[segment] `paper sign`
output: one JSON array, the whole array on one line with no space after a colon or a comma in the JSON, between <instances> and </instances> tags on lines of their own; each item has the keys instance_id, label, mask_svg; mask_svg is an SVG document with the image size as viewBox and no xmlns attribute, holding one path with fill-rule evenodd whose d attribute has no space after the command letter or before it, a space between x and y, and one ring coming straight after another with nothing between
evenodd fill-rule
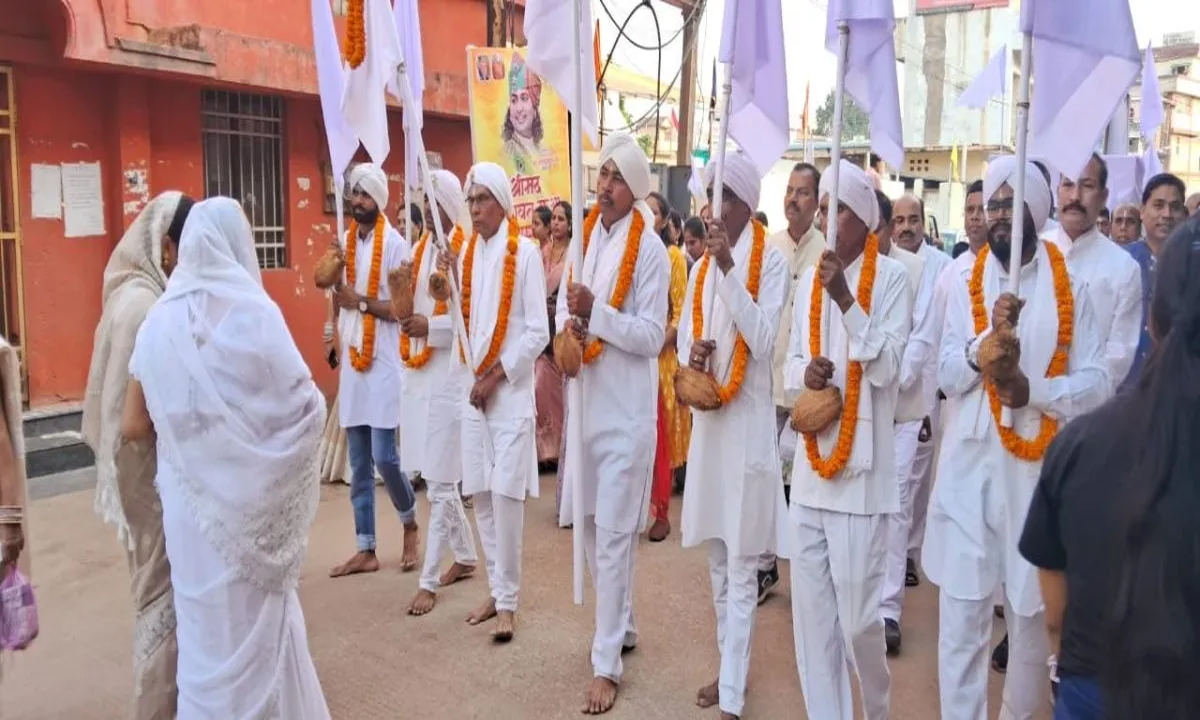
<instances>
[{"instance_id":1,"label":"paper sign","mask_svg":"<svg viewBox=\"0 0 1200 720\"><path fill-rule=\"evenodd\" d=\"M62 215L62 191L60 167L56 165L34 164L31 167L31 201L32 217L36 219L60 219Z\"/></svg>"},{"instance_id":2,"label":"paper sign","mask_svg":"<svg viewBox=\"0 0 1200 720\"><path fill-rule=\"evenodd\" d=\"M101 236L105 235L101 172L100 163L62 164L61 173L64 216L64 235L69 238Z\"/></svg>"}]
</instances>

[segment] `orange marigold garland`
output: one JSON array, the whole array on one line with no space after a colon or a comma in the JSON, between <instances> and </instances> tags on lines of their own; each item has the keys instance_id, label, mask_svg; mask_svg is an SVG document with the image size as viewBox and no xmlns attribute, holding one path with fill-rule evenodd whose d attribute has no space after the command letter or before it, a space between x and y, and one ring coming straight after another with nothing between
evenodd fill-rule
<instances>
[{"instance_id":1,"label":"orange marigold garland","mask_svg":"<svg viewBox=\"0 0 1200 720\"><path fill-rule=\"evenodd\" d=\"M717 389L723 406L728 404L739 392L744 380L749 358L749 349L742 334L738 332L736 336L731 367L728 381ZM765 227L756 220L752 220L753 230L753 240L751 248L747 281L747 290L756 303L762 272L762 263L765 251ZM712 257L706 252L697 268L692 303L692 337L697 340L704 337L703 293L707 275Z\"/></svg>"},{"instance_id":2,"label":"orange marigold garland","mask_svg":"<svg viewBox=\"0 0 1200 720\"><path fill-rule=\"evenodd\" d=\"M348 0L346 13L345 32L345 40L343 52L343 57L352 69L359 67L365 58L366 49L365 38L365 25L364 12L365 0Z\"/></svg>"},{"instance_id":3,"label":"orange marigold garland","mask_svg":"<svg viewBox=\"0 0 1200 720\"><path fill-rule=\"evenodd\" d=\"M349 347L349 355L352 367L359 372L364 372L369 369L373 361L376 330L376 317L369 313L363 313L362 348ZM369 271L366 297L373 300L377 298L380 285L384 240L385 219L381 211L377 216L373 236L372 258ZM349 286L356 289L356 264L358 224L352 219L348 228L346 246L346 279Z\"/></svg>"},{"instance_id":4,"label":"orange marigold garland","mask_svg":"<svg viewBox=\"0 0 1200 720\"><path fill-rule=\"evenodd\" d=\"M848 362L845 395L835 446L829 457L821 457L817 435L813 433L804 433L806 455L811 467L825 480L832 480L847 466L852 450L857 428L859 402L864 369L861 362ZM868 235L863 254L863 261L857 288L856 302L866 314L870 314L878 257L878 239L873 233ZM825 292L818 278L813 276L809 313L809 356L814 358L822 355L821 342L822 308Z\"/></svg>"},{"instance_id":5,"label":"orange marigold garland","mask_svg":"<svg viewBox=\"0 0 1200 720\"><path fill-rule=\"evenodd\" d=\"M1058 327L1055 349L1045 375L1048 379L1066 375L1073 332L1074 299L1065 260L1060 250L1051 243L1043 243L1049 257L1055 292ZM1046 414L1042 413L1039 433L1034 439L1027 439L1019 435L1014 429L1003 427L1000 422L1002 408L995 384L986 377L984 383L990 407L1003 447L1016 458L1030 462L1041 461L1058 431L1058 421ZM985 304L983 285L984 271L989 250L986 244L977 256L968 285L975 333L979 336L989 327L989 320Z\"/></svg>"},{"instance_id":6,"label":"orange marigold garland","mask_svg":"<svg viewBox=\"0 0 1200 720\"><path fill-rule=\"evenodd\" d=\"M402 360L407 368L414 369L420 369L428 363L433 354L433 349L427 342L421 351L415 356L411 356L411 338L401 330L399 347ZM425 251L429 244L430 233L426 232L421 239L414 250L412 265L414 274L419 277ZM461 227L455 226L451 241L451 249L453 253L457 254L462 245L464 233ZM441 300L436 300L433 312L433 317L444 315L449 311L446 302ZM418 279L414 277L414 287Z\"/></svg>"},{"instance_id":7,"label":"orange marigold garland","mask_svg":"<svg viewBox=\"0 0 1200 720\"><path fill-rule=\"evenodd\" d=\"M500 295L500 302L493 334L487 353L479 365L474 371L475 377L481 377L497 360L507 334L512 302L516 281L517 259L520 237L519 221L511 216L508 220L508 235ZM479 235L476 231L467 243L462 270L462 279L461 300L464 329L469 338L470 328L471 295L474 252ZM467 360L463 348L460 343L460 360L467 365Z\"/></svg>"},{"instance_id":8,"label":"orange marigold garland","mask_svg":"<svg viewBox=\"0 0 1200 720\"><path fill-rule=\"evenodd\" d=\"M627 235L625 248L617 279L610 296L609 305L619 312L623 307L632 283L640 248L640 243L645 227L645 219L641 213L634 210L631 225ZM585 218L583 230L583 255L585 258L591 235L600 216L600 210L597 204ZM584 349L583 360L584 365L593 363L603 352L603 341L593 338ZM573 266L568 270L568 284L573 284Z\"/></svg>"}]
</instances>

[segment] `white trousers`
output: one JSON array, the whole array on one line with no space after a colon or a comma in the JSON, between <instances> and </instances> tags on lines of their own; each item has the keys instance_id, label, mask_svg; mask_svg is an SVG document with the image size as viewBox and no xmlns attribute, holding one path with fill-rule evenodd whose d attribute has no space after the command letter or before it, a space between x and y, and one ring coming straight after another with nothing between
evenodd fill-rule
<instances>
[{"instance_id":1,"label":"white trousers","mask_svg":"<svg viewBox=\"0 0 1200 720\"><path fill-rule=\"evenodd\" d=\"M482 545L490 589L498 611L516 612L517 608L521 574L521 558L525 504L523 500L519 500L491 492L480 492L473 496L476 520Z\"/></svg>"},{"instance_id":2,"label":"white trousers","mask_svg":"<svg viewBox=\"0 0 1200 720\"><path fill-rule=\"evenodd\" d=\"M791 408L776 406L777 431L776 435L781 441L780 453L781 465L785 463L784 457L789 459L793 456L791 452L785 453L782 441L783 432L790 419ZM773 553L765 553L759 556L757 567L758 572L767 572L777 565L777 556ZM791 486L791 473L783 467L782 477L785 486ZM792 440L796 439L793 431L788 427L789 432L792 432ZM789 450L794 451L794 445Z\"/></svg>"},{"instance_id":3,"label":"white trousers","mask_svg":"<svg viewBox=\"0 0 1200 720\"><path fill-rule=\"evenodd\" d=\"M438 482L427 479L427 497L430 503L430 515L423 571L419 583L420 588L429 592L436 592L439 586L440 572L445 551L449 549L456 563L468 566L476 566L477 558L474 536L463 506L458 484Z\"/></svg>"},{"instance_id":4,"label":"white trousers","mask_svg":"<svg viewBox=\"0 0 1200 720\"><path fill-rule=\"evenodd\" d=\"M924 539L927 513L934 480L933 475L937 445L932 438L924 443L918 442L913 462L914 490L912 509L912 515L908 538L908 556L917 562Z\"/></svg>"},{"instance_id":5,"label":"white trousers","mask_svg":"<svg viewBox=\"0 0 1200 720\"><path fill-rule=\"evenodd\" d=\"M885 515L887 557L881 604L881 613L884 618L900 622L905 591L905 579L916 488L919 478L914 471L914 460L919 445L918 438L922 421L912 421L895 425L894 431L895 459L895 475L899 490L900 512Z\"/></svg>"},{"instance_id":6,"label":"white trousers","mask_svg":"<svg viewBox=\"0 0 1200 720\"><path fill-rule=\"evenodd\" d=\"M886 720L890 712L890 675L887 667L884 628L879 609L885 566L884 516L853 515L793 505L789 513L796 529L797 555L791 561L793 631L799 673L808 717L823 720L854 720L850 667L857 671L865 720Z\"/></svg>"},{"instance_id":7,"label":"white trousers","mask_svg":"<svg viewBox=\"0 0 1200 720\"><path fill-rule=\"evenodd\" d=\"M993 597L977 600L953 599L943 590L939 596L938 674L940 690L941 716L943 720L988 720L987 693L993 619ZM1046 663L1050 650L1042 612L1034 617L1019 617L1006 600L1005 617L1009 638L1009 656L999 720L1031 720L1046 708L1048 677Z\"/></svg>"},{"instance_id":8,"label":"white trousers","mask_svg":"<svg viewBox=\"0 0 1200 720\"><path fill-rule=\"evenodd\" d=\"M596 625L591 654L594 676L604 677L617 683L621 681L623 667L621 654L623 646L636 646L637 632L633 614L633 585L635 552L637 541L637 532L621 533L599 527L595 524L595 516L589 515L584 520L585 557L592 579L596 608L595 621Z\"/></svg>"},{"instance_id":9,"label":"white trousers","mask_svg":"<svg viewBox=\"0 0 1200 720\"><path fill-rule=\"evenodd\" d=\"M727 546L722 540L709 540L709 564L717 629L717 641L720 658L718 685L720 711L738 716L742 714L744 704L757 602L757 556L729 556Z\"/></svg>"}]
</instances>

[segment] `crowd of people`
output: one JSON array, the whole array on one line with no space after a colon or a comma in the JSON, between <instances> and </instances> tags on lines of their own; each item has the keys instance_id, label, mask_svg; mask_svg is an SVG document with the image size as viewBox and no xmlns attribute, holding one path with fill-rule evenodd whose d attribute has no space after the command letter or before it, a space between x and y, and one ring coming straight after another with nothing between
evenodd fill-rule
<instances>
[{"instance_id":1,"label":"crowd of people","mask_svg":"<svg viewBox=\"0 0 1200 720\"><path fill-rule=\"evenodd\" d=\"M681 544L707 548L720 664L695 701L730 720L743 714L756 607L778 585L781 559L789 560L796 659L808 717L851 720L855 678L864 717L880 720L891 713L888 655L901 652L904 591L926 578L939 588L938 683L942 718L986 719L991 627L998 607L1007 626L1003 716L1030 719L1044 709L1053 677L1059 718L1196 717L1200 701L1190 673L1200 666L1200 640L1190 625L1200 597L1191 565L1198 551L1195 420L1200 404L1200 220L1186 221L1184 184L1169 174L1150 179L1137 212L1122 204L1107 218L1107 167L1095 155L1077 179L1051 184L1043 169L1000 156L966 192L966 246L948 255L926 236L924 204L910 195L889 199L871 175L843 160L836 180L809 164L795 165L783 200L787 226L771 234L759 212L762 179L754 164L738 150L725 154L721 203L713 208L713 167L705 175L709 206L687 218L651 189L650 165L633 137L614 133L603 141L594 203L577 229L567 201L535 211L530 240L515 219L510 177L495 163L477 163L464 179L437 169L422 212L402 206L414 243L388 219L388 177L369 162L349 173L351 226L332 246L341 269L323 336L340 375L335 410L329 411L277 307L263 290L250 225L235 200L162 193L133 222L109 261L87 392L83 430L97 457L96 511L115 526L129 561L134 612L134 717L329 717L309 649L296 585L316 510L323 427L331 411L345 435L356 548L332 577L376 571L375 486L378 475L404 529L403 567L421 573L410 614L433 613L439 595L483 565L489 591L466 622L490 627L497 644L517 636L526 498L539 496L539 472L558 471L558 523L580 527L594 594L595 632L582 712L601 715L616 705L624 673L623 657L638 645L633 589L639 535L661 542L672 530L667 512L675 489L682 491ZM6 567L21 555L22 484L0 451L0 535ZM413 477L419 472L430 505L422 558ZM1019 252L1019 294L1007 293L1009 258ZM1024 207L1013 206L1019 177L1027 190Z\"/></svg>"}]
</instances>

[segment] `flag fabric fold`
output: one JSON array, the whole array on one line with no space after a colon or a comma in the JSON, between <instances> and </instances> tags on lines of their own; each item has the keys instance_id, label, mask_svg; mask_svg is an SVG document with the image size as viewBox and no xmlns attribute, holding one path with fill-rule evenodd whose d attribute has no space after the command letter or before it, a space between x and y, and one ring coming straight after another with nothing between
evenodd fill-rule
<instances>
[{"instance_id":1,"label":"flag fabric fold","mask_svg":"<svg viewBox=\"0 0 1200 720\"><path fill-rule=\"evenodd\" d=\"M1140 118L1141 134L1151 146L1154 141L1154 134L1161 126L1165 118L1157 71L1151 45L1147 45L1143 62L1142 76Z\"/></svg>"},{"instance_id":2,"label":"flag fabric fold","mask_svg":"<svg viewBox=\"0 0 1200 720\"><path fill-rule=\"evenodd\" d=\"M839 23L846 22L850 28L844 90L869 117L871 148L892 167L903 166L904 152L894 40L895 20L892 0L829 0L826 33L826 49L837 55L839 43Z\"/></svg>"},{"instance_id":3,"label":"flag fabric fold","mask_svg":"<svg viewBox=\"0 0 1200 720\"><path fill-rule=\"evenodd\" d=\"M346 82L346 78L329 0L312 0L311 4L313 37L320 104L334 182L340 194L345 178L345 172L359 145L358 138L341 112L341 103Z\"/></svg>"},{"instance_id":4,"label":"flag fabric fold","mask_svg":"<svg viewBox=\"0 0 1200 720\"><path fill-rule=\"evenodd\" d=\"M1141 59L1128 0L1091 0L1086 12L1080 13L1075 5L1054 0L1024 0L1021 10L1021 31L1033 35L1032 63L1037 80L1033 83L1029 132L1029 154L1043 156L1067 177L1077 177L1086 165L1113 115L1141 68Z\"/></svg>"},{"instance_id":5,"label":"flag fabric fold","mask_svg":"<svg viewBox=\"0 0 1200 720\"><path fill-rule=\"evenodd\" d=\"M425 88L423 61L423 53L418 4L418 0L394 0L393 12L395 25L401 46L414 107L403 107L404 126L407 131L414 130L419 133L423 130L423 95ZM391 77L388 83L388 91L397 101L402 101L403 96L396 82L396 77Z\"/></svg>"},{"instance_id":6,"label":"flag fabric fold","mask_svg":"<svg viewBox=\"0 0 1200 720\"><path fill-rule=\"evenodd\" d=\"M577 39L562 30L571 27L574 21L571 2L563 0L526 0L523 28L527 42L525 60L529 67L554 89L571 113L580 116L584 133L593 146L599 146L598 129L597 74L595 68L595 39L590 0L576 0L582 3L579 26L575 30ZM575 107L576 76L575 72L576 40L580 49L584 87L582 108Z\"/></svg>"},{"instance_id":7,"label":"flag fabric fold","mask_svg":"<svg viewBox=\"0 0 1200 720\"><path fill-rule=\"evenodd\" d=\"M1103 155L1108 171L1108 181L1107 185L1109 192L1107 207L1110 212L1114 212L1121 203L1131 202L1141 206L1141 196L1144 172L1143 159L1135 155L1123 154L1119 155Z\"/></svg>"},{"instance_id":8,"label":"flag fabric fold","mask_svg":"<svg viewBox=\"0 0 1200 720\"><path fill-rule=\"evenodd\" d=\"M765 175L790 145L788 100L783 22L781 0L738 0L726 3L719 60L731 66L732 86L728 115L729 134L753 162L761 174Z\"/></svg>"},{"instance_id":9,"label":"flag fabric fold","mask_svg":"<svg viewBox=\"0 0 1200 720\"><path fill-rule=\"evenodd\" d=\"M1003 96L1006 85L1007 71L1008 45L1002 45L989 61L982 71L975 77L971 83L960 95L957 101L957 106L978 109L986 107L990 100L998 95Z\"/></svg>"},{"instance_id":10,"label":"flag fabric fold","mask_svg":"<svg viewBox=\"0 0 1200 720\"><path fill-rule=\"evenodd\" d=\"M1150 141L1142 157L1143 178L1144 180L1143 185L1155 176L1164 172L1164 169L1156 147L1152 140Z\"/></svg>"},{"instance_id":11,"label":"flag fabric fold","mask_svg":"<svg viewBox=\"0 0 1200 720\"><path fill-rule=\"evenodd\" d=\"M390 151L390 142L388 129L387 86L393 80L397 67L404 57L391 8L387 0L366 0L364 9L366 32L366 57L359 67L350 71L341 104L342 112L351 128L353 128L374 163L382 165Z\"/></svg>"}]
</instances>

